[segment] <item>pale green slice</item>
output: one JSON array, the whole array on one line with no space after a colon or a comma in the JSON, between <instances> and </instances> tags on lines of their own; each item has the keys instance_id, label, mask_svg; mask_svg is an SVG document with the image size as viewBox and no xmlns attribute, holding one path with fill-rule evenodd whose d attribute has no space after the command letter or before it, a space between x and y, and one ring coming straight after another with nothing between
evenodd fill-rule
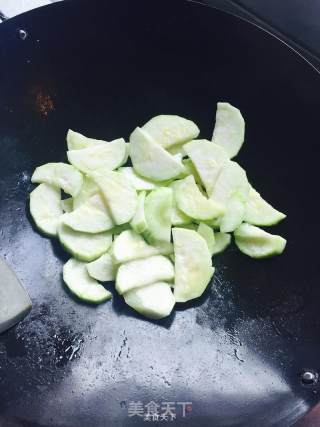
<instances>
[{"instance_id":1,"label":"pale green slice","mask_svg":"<svg viewBox=\"0 0 320 427\"><path fill-rule=\"evenodd\" d=\"M130 155L133 166L136 172L140 175L154 181L163 181L177 177L183 170L183 165L162 147L158 144L141 128L136 128L130 137Z\"/></svg>"},{"instance_id":2,"label":"pale green slice","mask_svg":"<svg viewBox=\"0 0 320 427\"><path fill-rule=\"evenodd\" d=\"M110 281L114 281L116 276L116 271L117 269L110 254L111 253L106 253L96 260L90 263L86 264L87 270L90 276L94 279L104 282Z\"/></svg>"},{"instance_id":3,"label":"pale green slice","mask_svg":"<svg viewBox=\"0 0 320 427\"><path fill-rule=\"evenodd\" d=\"M68 150L74 150L86 148L93 146L102 144L106 143L106 141L89 138L81 134L70 129L69 129L66 137L67 141Z\"/></svg>"},{"instance_id":4,"label":"pale green slice","mask_svg":"<svg viewBox=\"0 0 320 427\"><path fill-rule=\"evenodd\" d=\"M61 207L64 212L69 213L73 211L73 199L74 198L71 197L61 200Z\"/></svg>"},{"instance_id":5,"label":"pale green slice","mask_svg":"<svg viewBox=\"0 0 320 427\"><path fill-rule=\"evenodd\" d=\"M115 239L112 246L112 255L114 262L118 264L123 263L137 259L143 258L147 258L156 255L168 255L173 253L173 247L171 243L159 243L154 246L152 246L146 243L142 236L136 233L132 230L123 231L119 236L118 235Z\"/></svg>"},{"instance_id":6,"label":"pale green slice","mask_svg":"<svg viewBox=\"0 0 320 427\"><path fill-rule=\"evenodd\" d=\"M184 149L184 146L186 142L182 142L184 143L174 145L167 149L167 150L170 154L174 155L178 154L182 156L182 158L187 156L187 155Z\"/></svg>"},{"instance_id":7,"label":"pale green slice","mask_svg":"<svg viewBox=\"0 0 320 427\"><path fill-rule=\"evenodd\" d=\"M132 228L135 232L140 234L146 231L148 227L145 215L145 203L146 193L145 191L141 191L138 195L138 202L137 206L136 211L130 223L130 224Z\"/></svg>"},{"instance_id":8,"label":"pale green slice","mask_svg":"<svg viewBox=\"0 0 320 427\"><path fill-rule=\"evenodd\" d=\"M48 163L43 165L36 168L33 174L31 179L32 183L45 183L63 189L64 192L74 197L79 193L83 182L83 178L81 173L75 168L71 165L63 163Z\"/></svg>"},{"instance_id":9,"label":"pale green slice","mask_svg":"<svg viewBox=\"0 0 320 427\"><path fill-rule=\"evenodd\" d=\"M170 285L164 282L153 283L153 284L131 290L124 294L124 299L127 304L135 310L144 316L151 319L160 319L168 316L171 312L175 304L175 300Z\"/></svg>"},{"instance_id":10,"label":"pale green slice","mask_svg":"<svg viewBox=\"0 0 320 427\"><path fill-rule=\"evenodd\" d=\"M118 173L119 172L126 176L128 180L132 183L133 187L138 191L139 191L148 190L146 191L152 190L160 186L159 185L159 184L151 181L145 178L139 176L132 167L122 167L118 169Z\"/></svg>"},{"instance_id":11,"label":"pale green slice","mask_svg":"<svg viewBox=\"0 0 320 427\"><path fill-rule=\"evenodd\" d=\"M168 148L181 143L191 140L195 138L199 135L199 129L193 121L192 121L176 115L159 115L149 120L143 127L143 128L156 142L158 144L165 148Z\"/></svg>"},{"instance_id":12,"label":"pale green slice","mask_svg":"<svg viewBox=\"0 0 320 427\"><path fill-rule=\"evenodd\" d=\"M206 241L195 231L182 228L174 228L172 231L173 235L175 259L175 277L174 294L176 302L184 302L201 296L212 278L214 271L211 261L211 256Z\"/></svg>"},{"instance_id":13,"label":"pale green slice","mask_svg":"<svg viewBox=\"0 0 320 427\"><path fill-rule=\"evenodd\" d=\"M246 208L246 202L241 195L239 197L237 193L232 195L226 205L226 210L220 221L220 231L228 233L232 232L239 227L244 220Z\"/></svg>"},{"instance_id":14,"label":"pale green slice","mask_svg":"<svg viewBox=\"0 0 320 427\"><path fill-rule=\"evenodd\" d=\"M86 302L97 304L102 303L112 298L112 294L101 285L97 281L90 277L87 271L86 264L75 259L71 259L63 266L63 279L69 290L80 299Z\"/></svg>"},{"instance_id":15,"label":"pale green slice","mask_svg":"<svg viewBox=\"0 0 320 427\"><path fill-rule=\"evenodd\" d=\"M63 213L61 205L61 190L55 187L47 184L41 184L30 193L30 213L36 225L40 231L49 236L56 236L60 217Z\"/></svg>"},{"instance_id":16,"label":"pale green slice","mask_svg":"<svg viewBox=\"0 0 320 427\"><path fill-rule=\"evenodd\" d=\"M195 181L200 188L202 186L202 182L200 177L195 167L190 158L186 158L188 159L183 159L182 162L185 167L185 168L187 171L187 175L193 175Z\"/></svg>"},{"instance_id":17,"label":"pale green slice","mask_svg":"<svg viewBox=\"0 0 320 427\"><path fill-rule=\"evenodd\" d=\"M170 184L170 188L172 188L173 192L173 200L172 211L171 222L173 226L176 226L190 224L193 220L188 216L181 210L178 207L175 198L175 187L179 185L179 181L175 181Z\"/></svg>"},{"instance_id":18,"label":"pale green slice","mask_svg":"<svg viewBox=\"0 0 320 427\"><path fill-rule=\"evenodd\" d=\"M253 225L262 226L269 226L274 225L282 220L287 216L285 214L277 210L264 200L256 190L250 187L249 196L246 206L246 211L244 217L244 221Z\"/></svg>"},{"instance_id":19,"label":"pale green slice","mask_svg":"<svg viewBox=\"0 0 320 427\"><path fill-rule=\"evenodd\" d=\"M90 198L84 203L74 210L73 212L63 215L63 223L70 227L74 230L83 232L88 233L100 233L112 229L115 225L115 224L104 201L99 193Z\"/></svg>"},{"instance_id":20,"label":"pale green slice","mask_svg":"<svg viewBox=\"0 0 320 427\"><path fill-rule=\"evenodd\" d=\"M90 198L94 195L99 193L99 189L92 179L87 176L84 176L83 183L80 190L79 194L75 197L74 196L73 204L73 208L76 209L84 203Z\"/></svg>"},{"instance_id":21,"label":"pale green slice","mask_svg":"<svg viewBox=\"0 0 320 427\"><path fill-rule=\"evenodd\" d=\"M286 245L286 240L280 236L271 234L266 232L258 227L245 223L243 223L234 233L235 238L235 242L241 252L253 258L264 258L273 256L281 254L284 250Z\"/></svg>"},{"instance_id":22,"label":"pale green slice","mask_svg":"<svg viewBox=\"0 0 320 427\"><path fill-rule=\"evenodd\" d=\"M228 160L228 156L225 150L220 146L211 141L203 140L195 140L185 144L184 149L194 165L204 187L208 195L211 195L215 184L222 168Z\"/></svg>"},{"instance_id":23,"label":"pale green slice","mask_svg":"<svg viewBox=\"0 0 320 427\"><path fill-rule=\"evenodd\" d=\"M148 242L152 244L157 241L170 242L171 236L171 221L172 215L173 193L171 188L162 187L153 191L145 198L145 217L147 224L147 230L143 233Z\"/></svg>"},{"instance_id":24,"label":"pale green slice","mask_svg":"<svg viewBox=\"0 0 320 427\"><path fill-rule=\"evenodd\" d=\"M116 289L120 295L132 289L144 286L161 281L170 281L174 279L174 267L169 259L161 255L158 255L147 258L135 260L121 265L118 270L116 280Z\"/></svg>"},{"instance_id":25,"label":"pale green slice","mask_svg":"<svg viewBox=\"0 0 320 427\"><path fill-rule=\"evenodd\" d=\"M196 184L193 176L189 176L184 179L176 182L178 183L175 186L174 195L178 208L191 218L198 220L209 220L217 217L223 214L224 210L223 205L207 198L203 195Z\"/></svg>"},{"instance_id":26,"label":"pale green slice","mask_svg":"<svg viewBox=\"0 0 320 427\"><path fill-rule=\"evenodd\" d=\"M226 233L219 232L215 232L214 234L215 238L215 246L214 244L212 255L215 255L222 252L228 247L231 242L231 235Z\"/></svg>"},{"instance_id":27,"label":"pale green slice","mask_svg":"<svg viewBox=\"0 0 320 427\"><path fill-rule=\"evenodd\" d=\"M230 158L232 158L237 155L244 142L245 128L245 123L240 111L228 103L222 102L218 102L217 105L216 117L215 126L213 133L212 140L217 144L224 148L228 154Z\"/></svg>"},{"instance_id":28,"label":"pale green slice","mask_svg":"<svg viewBox=\"0 0 320 427\"><path fill-rule=\"evenodd\" d=\"M133 217L137 207L138 199L136 191L129 180L125 176L118 172L107 171L102 174L94 173L91 176L94 181L98 186L105 200L115 224L120 225L129 222Z\"/></svg>"},{"instance_id":29,"label":"pale green slice","mask_svg":"<svg viewBox=\"0 0 320 427\"><path fill-rule=\"evenodd\" d=\"M101 233L97 234L92 234L80 232L76 231L65 225L61 222L58 228L58 235L61 243L64 248L73 256L78 259L83 261L90 262L98 258L102 255L107 252L112 242L112 234L108 232Z\"/></svg>"},{"instance_id":30,"label":"pale green slice","mask_svg":"<svg viewBox=\"0 0 320 427\"><path fill-rule=\"evenodd\" d=\"M120 165L121 167L127 163L129 158L130 152L130 143L126 142L125 145L125 156L122 161Z\"/></svg>"},{"instance_id":31,"label":"pale green slice","mask_svg":"<svg viewBox=\"0 0 320 427\"><path fill-rule=\"evenodd\" d=\"M197 230L201 237L203 237L207 244L210 254L211 255L213 254L215 245L215 237L213 229L206 224L204 223L200 223Z\"/></svg>"},{"instance_id":32,"label":"pale green slice","mask_svg":"<svg viewBox=\"0 0 320 427\"><path fill-rule=\"evenodd\" d=\"M68 151L67 156L70 163L79 170L84 173L88 174L94 171L109 171L118 168L122 163L126 155L126 145L124 139L121 138L116 140L82 149Z\"/></svg>"}]
</instances>

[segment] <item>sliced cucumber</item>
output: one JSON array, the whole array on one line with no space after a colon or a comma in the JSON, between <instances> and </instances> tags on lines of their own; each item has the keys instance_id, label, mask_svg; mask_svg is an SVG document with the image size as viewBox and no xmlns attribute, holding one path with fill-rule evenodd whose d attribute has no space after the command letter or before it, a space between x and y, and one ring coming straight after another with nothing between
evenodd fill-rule
<instances>
[{"instance_id":1,"label":"sliced cucumber","mask_svg":"<svg viewBox=\"0 0 320 427\"><path fill-rule=\"evenodd\" d=\"M66 137L67 141L68 150L74 150L86 148L97 145L106 143L105 141L89 138L81 134L70 129L69 129Z\"/></svg>"},{"instance_id":2,"label":"sliced cucumber","mask_svg":"<svg viewBox=\"0 0 320 427\"><path fill-rule=\"evenodd\" d=\"M30 193L30 213L36 225L40 231L49 236L56 236L60 217L63 213L61 205L61 190L48 184L41 184Z\"/></svg>"},{"instance_id":3,"label":"sliced cucumber","mask_svg":"<svg viewBox=\"0 0 320 427\"><path fill-rule=\"evenodd\" d=\"M186 158L188 159L183 159L182 163L187 171L187 175L193 175L195 181L200 188L202 186L202 182L200 177L195 167L190 158Z\"/></svg>"},{"instance_id":4,"label":"sliced cucumber","mask_svg":"<svg viewBox=\"0 0 320 427\"><path fill-rule=\"evenodd\" d=\"M212 200L206 198L200 191L195 181L193 176L189 176L184 179L179 181L175 185L174 195L178 208L191 218L198 220L209 220L217 217L223 214L224 210L223 206L216 202Z\"/></svg>"},{"instance_id":5,"label":"sliced cucumber","mask_svg":"<svg viewBox=\"0 0 320 427\"><path fill-rule=\"evenodd\" d=\"M215 246L214 244L212 255L215 255L224 251L231 242L231 235L226 233L219 232L215 232L214 234L215 238Z\"/></svg>"},{"instance_id":6,"label":"sliced cucumber","mask_svg":"<svg viewBox=\"0 0 320 427\"><path fill-rule=\"evenodd\" d=\"M215 244L215 237L213 229L206 224L204 223L200 223L197 230L201 237L203 237L206 242L211 256L213 255Z\"/></svg>"},{"instance_id":7,"label":"sliced cucumber","mask_svg":"<svg viewBox=\"0 0 320 427\"><path fill-rule=\"evenodd\" d=\"M239 164L233 161L228 161L222 169L220 174L217 180L210 198L220 203L225 206L231 197L236 194L244 200L244 201L248 199L249 191L249 184L247 178L246 173L243 168L241 168Z\"/></svg>"},{"instance_id":8,"label":"sliced cucumber","mask_svg":"<svg viewBox=\"0 0 320 427\"><path fill-rule=\"evenodd\" d=\"M171 222L173 226L190 224L193 220L189 217L182 211L178 208L175 198L175 188L179 185L179 181L175 181L170 184L170 186L173 191L173 200L172 211Z\"/></svg>"},{"instance_id":9,"label":"sliced cucumber","mask_svg":"<svg viewBox=\"0 0 320 427\"><path fill-rule=\"evenodd\" d=\"M58 235L61 243L64 248L73 256L78 259L82 261L91 262L98 258L102 255L107 252L112 242L112 234L108 232L101 233L95 234L84 233L76 231L65 225L61 222L58 228Z\"/></svg>"},{"instance_id":10,"label":"sliced cucumber","mask_svg":"<svg viewBox=\"0 0 320 427\"><path fill-rule=\"evenodd\" d=\"M131 230L131 228L130 223L126 223L124 224L115 226L115 227L110 230L110 233L112 233L112 235L116 236L120 235L123 231L130 230Z\"/></svg>"},{"instance_id":11,"label":"sliced cucumber","mask_svg":"<svg viewBox=\"0 0 320 427\"><path fill-rule=\"evenodd\" d=\"M116 271L117 269L113 262L113 260L110 253L106 253L96 260L88 264L86 264L87 270L90 276L94 279L104 282L110 281L114 281L116 276Z\"/></svg>"},{"instance_id":12,"label":"sliced cucumber","mask_svg":"<svg viewBox=\"0 0 320 427\"><path fill-rule=\"evenodd\" d=\"M144 286L161 281L171 281L174 277L174 268L169 259L161 255L158 255L147 258L131 261L120 266L117 273L116 282L116 289L120 295L121 294L125 293L132 289Z\"/></svg>"},{"instance_id":13,"label":"sliced cucumber","mask_svg":"<svg viewBox=\"0 0 320 427\"><path fill-rule=\"evenodd\" d=\"M118 169L119 172L126 176L128 180L132 183L133 187L138 191L148 190L152 190L160 186L158 184L139 176L132 167L122 167Z\"/></svg>"},{"instance_id":14,"label":"sliced cucumber","mask_svg":"<svg viewBox=\"0 0 320 427\"><path fill-rule=\"evenodd\" d=\"M87 176L84 176L83 183L80 190L79 194L75 197L74 198L73 205L74 209L76 209L84 203L90 198L94 195L99 193L99 190L98 186L94 183L94 181Z\"/></svg>"},{"instance_id":15,"label":"sliced cucumber","mask_svg":"<svg viewBox=\"0 0 320 427\"><path fill-rule=\"evenodd\" d=\"M126 303L135 310L147 318L156 319L160 319L168 316L171 312L175 304L175 300L170 285L164 282L159 282L147 286L131 290L124 294L124 298Z\"/></svg>"},{"instance_id":16,"label":"sliced cucumber","mask_svg":"<svg viewBox=\"0 0 320 427\"><path fill-rule=\"evenodd\" d=\"M154 246L147 244L141 235L137 234L132 230L128 230L121 233L114 241L112 247L112 255L114 262L118 264L123 263L137 259L143 258L147 258L156 255L168 255L173 253L173 247L171 243L159 243Z\"/></svg>"},{"instance_id":17,"label":"sliced cucumber","mask_svg":"<svg viewBox=\"0 0 320 427\"><path fill-rule=\"evenodd\" d=\"M145 216L147 224L147 230L143 233L148 242L152 244L157 241L170 242L171 236L171 223L173 199L173 193L171 188L160 187L162 188L154 190L146 197L145 204Z\"/></svg>"},{"instance_id":18,"label":"sliced cucumber","mask_svg":"<svg viewBox=\"0 0 320 427\"><path fill-rule=\"evenodd\" d=\"M241 252L253 258L264 258L269 257L280 254L284 251L286 244L286 240L280 236L270 234L259 228L255 226L249 224L243 223L234 233L235 238L235 242Z\"/></svg>"},{"instance_id":19,"label":"sliced cucumber","mask_svg":"<svg viewBox=\"0 0 320 427\"><path fill-rule=\"evenodd\" d=\"M118 168L122 163L126 155L126 145L124 139L121 138L110 142L93 146L79 150L72 150L67 152L67 156L70 163L79 170L84 173L88 174L94 171L109 171Z\"/></svg>"},{"instance_id":20,"label":"sliced cucumber","mask_svg":"<svg viewBox=\"0 0 320 427\"><path fill-rule=\"evenodd\" d=\"M73 230L88 233L100 233L112 229L115 225L101 195L98 193L89 199L72 212L67 214L63 215L63 223L68 226L72 228Z\"/></svg>"},{"instance_id":21,"label":"sliced cucumber","mask_svg":"<svg viewBox=\"0 0 320 427\"><path fill-rule=\"evenodd\" d=\"M175 261L175 279L174 294L176 302L184 302L201 296L209 283L214 272L211 261L211 256L206 241L195 231L182 228L173 228L173 234Z\"/></svg>"},{"instance_id":22,"label":"sliced cucumber","mask_svg":"<svg viewBox=\"0 0 320 427\"><path fill-rule=\"evenodd\" d=\"M75 168L71 165L63 163L48 163L36 168L33 174L31 179L32 183L44 183L58 187L64 190L65 193L69 194L74 197L79 193L83 182L83 178L81 173Z\"/></svg>"},{"instance_id":23,"label":"sliced cucumber","mask_svg":"<svg viewBox=\"0 0 320 427\"><path fill-rule=\"evenodd\" d=\"M61 207L64 212L69 213L73 211L73 199L74 198L71 197L61 200Z\"/></svg>"},{"instance_id":24,"label":"sliced cucumber","mask_svg":"<svg viewBox=\"0 0 320 427\"><path fill-rule=\"evenodd\" d=\"M136 172L142 176L155 181L163 181L177 177L183 170L182 163L174 159L174 157L158 144L142 129L136 128L130 137L130 154L133 166Z\"/></svg>"},{"instance_id":25,"label":"sliced cucumber","mask_svg":"<svg viewBox=\"0 0 320 427\"><path fill-rule=\"evenodd\" d=\"M218 145L210 141L204 140L196 140L188 143L183 147L190 158L195 168L208 195L211 195L215 184L222 168L228 160L228 156L225 150Z\"/></svg>"},{"instance_id":26,"label":"sliced cucumber","mask_svg":"<svg viewBox=\"0 0 320 427\"><path fill-rule=\"evenodd\" d=\"M228 233L232 232L240 226L244 219L245 214L246 210L246 201L240 196L236 193L236 194L232 195L227 203L226 207L226 211L220 221L220 231Z\"/></svg>"},{"instance_id":27,"label":"sliced cucumber","mask_svg":"<svg viewBox=\"0 0 320 427\"><path fill-rule=\"evenodd\" d=\"M63 279L70 291L80 299L86 302L98 304L102 303L112 298L112 294L101 285L97 281L90 277L87 271L86 264L75 259L71 259L63 266Z\"/></svg>"},{"instance_id":28,"label":"sliced cucumber","mask_svg":"<svg viewBox=\"0 0 320 427\"><path fill-rule=\"evenodd\" d=\"M107 171L104 174L94 173L91 176L94 181L98 186L107 204L115 224L120 225L129 222L133 217L136 211L138 200L136 191L129 180L125 176L118 172Z\"/></svg>"},{"instance_id":29,"label":"sliced cucumber","mask_svg":"<svg viewBox=\"0 0 320 427\"><path fill-rule=\"evenodd\" d=\"M244 221L251 224L261 226L268 226L275 225L286 217L286 215L272 207L271 205L264 200L256 190L250 187L249 196L246 206L246 211L244 217Z\"/></svg>"},{"instance_id":30,"label":"sliced cucumber","mask_svg":"<svg viewBox=\"0 0 320 427\"><path fill-rule=\"evenodd\" d=\"M187 155L184 149L184 146L186 142L182 142L184 143L174 145L167 149L167 150L171 155L175 155L177 154L181 155L182 158L186 157Z\"/></svg>"},{"instance_id":31,"label":"sliced cucumber","mask_svg":"<svg viewBox=\"0 0 320 427\"><path fill-rule=\"evenodd\" d=\"M194 122L179 116L173 115L161 115L154 117L145 124L143 128L156 142L158 144L165 148L168 148L181 143L191 140L195 138L199 135L199 129Z\"/></svg>"},{"instance_id":32,"label":"sliced cucumber","mask_svg":"<svg viewBox=\"0 0 320 427\"><path fill-rule=\"evenodd\" d=\"M145 191L141 191L138 195L138 202L136 211L130 223L130 224L132 228L136 233L140 234L146 231L148 227L147 222L145 216L145 208L144 210L145 204L146 193Z\"/></svg>"},{"instance_id":33,"label":"sliced cucumber","mask_svg":"<svg viewBox=\"0 0 320 427\"><path fill-rule=\"evenodd\" d=\"M130 152L130 143L126 142L125 145L125 156L123 160L120 165L121 167L127 163L129 158Z\"/></svg>"},{"instance_id":34,"label":"sliced cucumber","mask_svg":"<svg viewBox=\"0 0 320 427\"><path fill-rule=\"evenodd\" d=\"M237 155L244 142L245 128L245 123L240 111L229 103L219 102L217 106L215 127L214 129L212 139L216 144L221 145L225 149L228 154L230 158L232 158Z\"/></svg>"}]
</instances>

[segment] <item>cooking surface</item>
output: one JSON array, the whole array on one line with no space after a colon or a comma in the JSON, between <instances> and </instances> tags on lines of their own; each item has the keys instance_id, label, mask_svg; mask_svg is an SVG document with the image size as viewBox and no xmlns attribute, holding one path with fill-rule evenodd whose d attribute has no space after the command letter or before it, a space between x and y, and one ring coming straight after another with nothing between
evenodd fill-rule
<instances>
[{"instance_id":1,"label":"cooking surface","mask_svg":"<svg viewBox=\"0 0 320 427\"><path fill-rule=\"evenodd\" d=\"M318 387L301 385L300 374L304 369L319 370L318 261L317 243L319 239L317 207L318 178L317 161L318 147L319 74L277 40L248 24L217 11L186 2L163 2L96 1L96 7L88 10L86 0L54 5L14 19L0 26L0 141L2 152L0 159L0 226L2 242L0 253L14 269L33 299L33 310L26 320L0 337L0 424L19 426L55 426L64 427L145 425L139 416L128 417L132 401L151 402L192 402L185 419L178 404L176 425L205 426L289 426L318 401ZM218 270L211 288L188 308L179 307L171 317L159 322L151 322L138 317L115 293L113 302L95 308L79 303L68 295L61 281L61 266L68 258L58 243L42 237L33 230L27 211L27 195L31 188L30 177L35 166L49 161L64 160L66 131L70 127L96 138L128 137L134 126L159 113L173 113L192 118L200 127L202 137L211 137L215 105L218 100L226 100L240 108L247 120L247 139L238 161L249 171L251 180L268 200L275 202L288 214L288 219L273 231L288 237L288 248L283 256L267 261L253 261L232 247L214 261Z\"/></svg>"}]
</instances>

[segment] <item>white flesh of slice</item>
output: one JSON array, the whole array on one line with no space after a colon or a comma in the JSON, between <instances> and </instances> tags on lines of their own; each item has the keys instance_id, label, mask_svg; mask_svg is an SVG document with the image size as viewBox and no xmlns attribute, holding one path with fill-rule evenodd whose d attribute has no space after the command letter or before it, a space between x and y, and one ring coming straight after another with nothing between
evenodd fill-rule
<instances>
[{"instance_id":1,"label":"white flesh of slice","mask_svg":"<svg viewBox=\"0 0 320 427\"><path fill-rule=\"evenodd\" d=\"M244 221L253 225L262 226L268 226L275 225L287 216L274 208L262 198L258 192L250 186L249 197L246 206L246 211L244 217Z\"/></svg>"},{"instance_id":2,"label":"white flesh of slice","mask_svg":"<svg viewBox=\"0 0 320 427\"><path fill-rule=\"evenodd\" d=\"M68 150L74 150L86 148L97 145L107 143L106 141L89 138L81 134L70 129L69 129L66 137Z\"/></svg>"},{"instance_id":3,"label":"white flesh of slice","mask_svg":"<svg viewBox=\"0 0 320 427\"><path fill-rule=\"evenodd\" d=\"M114 281L116 277L116 267L110 254L111 253L106 253L96 260L90 263L86 264L87 269L90 276L91 277L97 280L104 282L110 281Z\"/></svg>"}]
</instances>

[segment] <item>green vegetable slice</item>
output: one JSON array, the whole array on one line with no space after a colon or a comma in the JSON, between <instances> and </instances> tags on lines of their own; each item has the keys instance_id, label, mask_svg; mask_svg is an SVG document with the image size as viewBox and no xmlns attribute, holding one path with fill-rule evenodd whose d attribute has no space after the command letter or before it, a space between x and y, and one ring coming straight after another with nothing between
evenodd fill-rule
<instances>
[{"instance_id":1,"label":"green vegetable slice","mask_svg":"<svg viewBox=\"0 0 320 427\"><path fill-rule=\"evenodd\" d=\"M73 199L74 198L71 197L61 200L61 207L64 212L69 213L73 211Z\"/></svg>"},{"instance_id":2,"label":"green vegetable slice","mask_svg":"<svg viewBox=\"0 0 320 427\"><path fill-rule=\"evenodd\" d=\"M61 205L61 190L48 184L41 184L30 193L30 213L36 225L40 231L49 236L57 236L57 231L60 217L63 213Z\"/></svg>"},{"instance_id":3,"label":"green vegetable slice","mask_svg":"<svg viewBox=\"0 0 320 427\"><path fill-rule=\"evenodd\" d=\"M83 183L81 187L80 191L77 196L73 198L73 208L76 209L84 203L93 196L99 193L99 189L92 179L87 176L84 176Z\"/></svg>"},{"instance_id":4,"label":"green vegetable slice","mask_svg":"<svg viewBox=\"0 0 320 427\"><path fill-rule=\"evenodd\" d=\"M231 235L226 233L220 232L216 232L214 233L215 239L215 246L214 244L212 255L215 255L222 252L228 247L231 242Z\"/></svg>"},{"instance_id":5,"label":"green vegetable slice","mask_svg":"<svg viewBox=\"0 0 320 427\"><path fill-rule=\"evenodd\" d=\"M107 143L105 142L106 141L89 138L81 134L70 129L69 129L66 137L67 141L68 150L76 150L86 148L97 145L103 144Z\"/></svg>"},{"instance_id":6,"label":"green vegetable slice","mask_svg":"<svg viewBox=\"0 0 320 427\"><path fill-rule=\"evenodd\" d=\"M102 303L112 298L112 294L101 285L97 281L90 277L88 273L86 268L86 264L75 259L71 259L63 266L63 279L70 291L80 299L86 302L97 304Z\"/></svg>"},{"instance_id":7,"label":"green vegetable slice","mask_svg":"<svg viewBox=\"0 0 320 427\"><path fill-rule=\"evenodd\" d=\"M87 270L90 276L94 279L104 282L110 281L114 281L116 276L116 271L117 269L110 254L111 253L106 253L96 260L90 263L86 264Z\"/></svg>"},{"instance_id":8,"label":"green vegetable slice","mask_svg":"<svg viewBox=\"0 0 320 427\"><path fill-rule=\"evenodd\" d=\"M84 173L88 174L94 171L109 171L118 168L122 163L126 155L126 145L124 139L121 138L104 144L95 145L87 148L68 151L67 156L70 163L79 170Z\"/></svg>"},{"instance_id":9,"label":"green vegetable slice","mask_svg":"<svg viewBox=\"0 0 320 427\"><path fill-rule=\"evenodd\" d=\"M139 176L132 167L122 167L118 169L119 172L126 176L128 180L132 183L133 187L138 191L139 191L148 190L146 191L152 190L158 187L159 187L159 183L155 183L145 178Z\"/></svg>"},{"instance_id":10,"label":"green vegetable slice","mask_svg":"<svg viewBox=\"0 0 320 427\"><path fill-rule=\"evenodd\" d=\"M140 175L154 181L163 181L177 177L183 170L182 164L163 148L159 145L141 128L136 128L130 137L130 155L134 169Z\"/></svg>"},{"instance_id":11,"label":"green vegetable slice","mask_svg":"<svg viewBox=\"0 0 320 427\"><path fill-rule=\"evenodd\" d=\"M92 234L80 232L76 231L65 225L61 222L58 228L58 235L61 243L65 250L69 252L73 256L78 259L82 261L91 262L98 258L102 255L107 252L112 242L112 237L111 233L107 232L96 234Z\"/></svg>"},{"instance_id":12,"label":"green vegetable slice","mask_svg":"<svg viewBox=\"0 0 320 427\"><path fill-rule=\"evenodd\" d=\"M158 255L147 258L135 260L121 265L118 270L116 280L116 289L120 295L121 294L125 293L132 289L144 286L161 281L170 281L174 279L174 268L169 259L161 255Z\"/></svg>"},{"instance_id":13,"label":"green vegetable slice","mask_svg":"<svg viewBox=\"0 0 320 427\"><path fill-rule=\"evenodd\" d=\"M201 237L203 237L206 242L211 256L213 255L215 244L215 235L213 229L206 224L204 223L200 223L197 230Z\"/></svg>"},{"instance_id":14,"label":"green vegetable slice","mask_svg":"<svg viewBox=\"0 0 320 427\"><path fill-rule=\"evenodd\" d=\"M160 282L134 289L125 293L124 298L126 303L135 310L147 318L156 319L160 319L168 316L171 312L175 304L175 299L172 293L170 285L164 282Z\"/></svg>"},{"instance_id":15,"label":"green vegetable slice","mask_svg":"<svg viewBox=\"0 0 320 427\"><path fill-rule=\"evenodd\" d=\"M149 120L142 128L145 131L155 140L155 142L165 148L168 148L196 138L199 134L199 129L193 121L192 121L176 115L159 115Z\"/></svg>"},{"instance_id":16,"label":"green vegetable slice","mask_svg":"<svg viewBox=\"0 0 320 427\"><path fill-rule=\"evenodd\" d=\"M281 254L284 250L286 245L286 240L280 236L271 234L266 232L258 227L245 223L243 223L234 233L235 238L235 242L241 252L253 258L264 258L273 256Z\"/></svg>"},{"instance_id":17,"label":"green vegetable slice","mask_svg":"<svg viewBox=\"0 0 320 427\"><path fill-rule=\"evenodd\" d=\"M192 223L192 219L186 215L183 211L178 208L175 197L175 188L179 185L179 181L175 181L170 184L170 186L173 191L173 200L172 211L171 222L173 226L184 225Z\"/></svg>"},{"instance_id":18,"label":"green vegetable slice","mask_svg":"<svg viewBox=\"0 0 320 427\"><path fill-rule=\"evenodd\" d=\"M246 207L246 211L244 217L244 221L253 225L262 226L269 226L274 225L282 220L287 216L285 214L277 210L264 200L258 192L250 186L249 197L247 201Z\"/></svg>"},{"instance_id":19,"label":"green vegetable slice","mask_svg":"<svg viewBox=\"0 0 320 427\"><path fill-rule=\"evenodd\" d=\"M132 228L136 233L140 234L146 231L148 227L145 215L145 203L146 193L145 191L141 191L138 195L138 202L136 211L130 223L130 224Z\"/></svg>"},{"instance_id":20,"label":"green vegetable slice","mask_svg":"<svg viewBox=\"0 0 320 427\"><path fill-rule=\"evenodd\" d=\"M94 172L91 176L94 181L97 185L102 193L114 221L118 225L120 225L129 222L134 216L137 206L138 200L136 191L129 180L123 175L118 172L113 172L109 171L102 174Z\"/></svg>"},{"instance_id":21,"label":"green vegetable slice","mask_svg":"<svg viewBox=\"0 0 320 427\"><path fill-rule=\"evenodd\" d=\"M121 233L114 241L112 247L112 256L115 263L125 263L137 259L144 258L148 258L155 255L170 255L173 251L173 247L171 243L159 243L154 246L147 244L143 238L132 230L126 230Z\"/></svg>"},{"instance_id":22,"label":"green vegetable slice","mask_svg":"<svg viewBox=\"0 0 320 427\"><path fill-rule=\"evenodd\" d=\"M174 294L176 302L184 302L201 296L212 278L214 271L211 261L211 256L206 241L195 231L182 228L173 228L173 234L175 261L175 277Z\"/></svg>"},{"instance_id":23,"label":"green vegetable slice","mask_svg":"<svg viewBox=\"0 0 320 427\"><path fill-rule=\"evenodd\" d=\"M65 193L67 193L74 197L79 193L83 182L83 178L81 173L75 168L71 165L63 163L48 163L36 168L33 174L31 179L32 183L45 183L63 189Z\"/></svg>"},{"instance_id":24,"label":"green vegetable slice","mask_svg":"<svg viewBox=\"0 0 320 427\"><path fill-rule=\"evenodd\" d=\"M240 111L228 103L222 102L218 102L217 106L215 127L214 129L212 139L216 144L221 145L225 149L228 154L230 158L232 158L237 155L244 142L245 128L245 123Z\"/></svg>"},{"instance_id":25,"label":"green vegetable slice","mask_svg":"<svg viewBox=\"0 0 320 427\"><path fill-rule=\"evenodd\" d=\"M171 237L171 223L173 199L173 193L171 188L163 187L153 191L146 197L145 204L145 216L147 224L147 230L143 233L148 242L152 244L157 241L168 242L169 244Z\"/></svg>"},{"instance_id":26,"label":"green vegetable slice","mask_svg":"<svg viewBox=\"0 0 320 427\"><path fill-rule=\"evenodd\" d=\"M179 181L175 185L174 195L178 208L191 218L198 220L209 220L218 217L224 213L224 209L222 205L212 200L206 198L200 191L196 184L193 176L189 176L184 179Z\"/></svg>"}]
</instances>

